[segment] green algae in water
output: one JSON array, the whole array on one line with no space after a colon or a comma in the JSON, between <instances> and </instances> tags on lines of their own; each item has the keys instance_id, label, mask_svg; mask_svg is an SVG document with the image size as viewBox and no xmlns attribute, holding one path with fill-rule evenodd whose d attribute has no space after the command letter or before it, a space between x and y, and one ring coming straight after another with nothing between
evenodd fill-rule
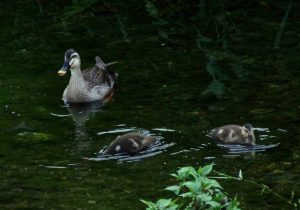
<instances>
[{"instance_id":1,"label":"green algae in water","mask_svg":"<svg viewBox=\"0 0 300 210\"><path fill-rule=\"evenodd\" d=\"M18 133L16 136L16 141L19 143L27 143L25 144L44 142L51 141L53 139L51 135L49 134L44 133L30 132L21 132L23 133Z\"/></svg>"}]
</instances>

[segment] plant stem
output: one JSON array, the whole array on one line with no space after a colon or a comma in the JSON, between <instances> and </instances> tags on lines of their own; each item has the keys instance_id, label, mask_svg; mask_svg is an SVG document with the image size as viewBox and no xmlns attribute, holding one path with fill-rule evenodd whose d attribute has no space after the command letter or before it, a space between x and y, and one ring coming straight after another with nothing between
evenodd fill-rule
<instances>
[{"instance_id":1,"label":"plant stem","mask_svg":"<svg viewBox=\"0 0 300 210\"><path fill-rule=\"evenodd\" d=\"M270 193L293 206L294 206L294 203L289 200L288 200L283 196L276 192L272 191L272 189L268 186L264 184L260 184L252 180L249 180L241 179L237 177L229 176L229 175L218 172L216 172L217 174L223 176L221 177L214 177L212 178L220 179L230 179L242 181L242 180L248 183L250 183L261 188L262 189L261 193L264 193L265 190ZM211 178L213 177L209 177Z\"/></svg>"},{"instance_id":2,"label":"plant stem","mask_svg":"<svg viewBox=\"0 0 300 210\"><path fill-rule=\"evenodd\" d=\"M37 3L39 7L40 13L42 15L44 15L44 13L42 5L40 1L41 0L36 0Z\"/></svg>"},{"instance_id":3,"label":"plant stem","mask_svg":"<svg viewBox=\"0 0 300 210\"><path fill-rule=\"evenodd\" d=\"M287 19L292 6L293 0L290 0L289 4L284 17L281 22L280 25L279 31L277 33L274 43L273 47L274 49L278 49L280 48L280 44L283 32L284 31Z\"/></svg>"}]
</instances>

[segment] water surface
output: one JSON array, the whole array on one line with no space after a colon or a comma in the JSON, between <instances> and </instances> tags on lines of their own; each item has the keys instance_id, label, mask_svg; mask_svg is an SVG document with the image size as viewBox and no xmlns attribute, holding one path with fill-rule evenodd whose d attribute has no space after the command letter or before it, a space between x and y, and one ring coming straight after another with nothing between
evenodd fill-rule
<instances>
[{"instance_id":1,"label":"water surface","mask_svg":"<svg viewBox=\"0 0 300 210\"><path fill-rule=\"evenodd\" d=\"M300 182L299 99L299 74L296 67L296 47L288 44L282 46L281 51L269 51L261 48L263 42L267 47L271 44L265 39L257 43L251 40L260 35L247 33L244 37L249 42L241 46L249 54L243 55L248 77L243 80L237 80L236 76L227 80L228 87L222 96L204 96L203 92L213 80L207 70L207 66L211 61L208 55L196 47L196 40L185 37L174 37L173 42L164 39L153 32L156 26L135 22L136 17L131 17L131 25L127 27L131 42L126 41L119 30L119 26L114 15L107 15L107 18L91 19L90 31L98 32L96 27L107 28L106 33L91 34L70 29L70 34L50 33L51 37L41 34L40 40L34 41L38 48L33 48L33 41L29 39L28 44L15 41L1 47L0 96L0 209L141 209L146 208L138 199L155 200L171 195L161 190L175 182L169 174L184 166L198 166L214 162L217 171L236 177L241 169L245 179L268 185L274 193L260 194L261 189L255 185L244 181L220 181L226 192L233 197L237 195L243 209L291 209L288 199L294 202L300 197ZM84 67L94 64L94 55L100 55L105 62L120 61L114 67L119 74L119 84L112 101L103 105L79 108L66 106L60 98L70 76L58 77L57 72L62 63L65 50L72 47L76 48L81 56ZM148 150L134 156L125 156L103 157L100 152L119 135L131 131L146 132L157 137L159 142ZM257 146L251 148L239 146L218 145L206 136L210 129L226 124L244 124L251 123L255 128ZM238 67L229 65L233 60L216 63L217 67L230 76ZM239 53L240 47L233 44L235 50Z\"/></svg>"}]
</instances>

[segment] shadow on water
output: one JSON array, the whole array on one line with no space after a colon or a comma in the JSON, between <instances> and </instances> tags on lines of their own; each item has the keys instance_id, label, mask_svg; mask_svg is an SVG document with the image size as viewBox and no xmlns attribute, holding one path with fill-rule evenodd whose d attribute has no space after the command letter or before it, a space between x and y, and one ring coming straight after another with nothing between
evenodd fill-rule
<instances>
[{"instance_id":1,"label":"shadow on water","mask_svg":"<svg viewBox=\"0 0 300 210\"><path fill-rule=\"evenodd\" d=\"M119 128L107 131L97 133L97 135L115 134L117 133L122 134L120 133L135 132L141 133L144 135L150 135L154 136L157 140L155 143L146 149L136 154L132 155L123 154L111 155L104 155L103 153L107 147L108 146L106 146L98 152L96 157L88 158L84 158L87 160L97 161L112 160L117 160L119 164L120 163L125 162L133 162L140 161L143 159L155 156L164 152L170 147L174 146L175 144L174 142L168 143L164 141L164 137L160 135L155 134L151 134L150 131L143 129L139 129L135 127L126 128L125 125L117 125L122 128ZM174 132L176 131L172 129L160 128L156 128L152 129L153 132L157 131L166 132Z\"/></svg>"}]
</instances>

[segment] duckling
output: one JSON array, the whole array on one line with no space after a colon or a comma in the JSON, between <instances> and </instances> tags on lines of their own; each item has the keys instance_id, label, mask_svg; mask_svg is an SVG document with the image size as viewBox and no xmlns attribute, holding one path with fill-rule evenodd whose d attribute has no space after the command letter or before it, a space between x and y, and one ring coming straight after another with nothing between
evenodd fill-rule
<instances>
[{"instance_id":1,"label":"duckling","mask_svg":"<svg viewBox=\"0 0 300 210\"><path fill-rule=\"evenodd\" d=\"M255 145L255 138L253 129L251 124L245 124L244 126L234 125L226 125L213 129L208 135L217 141L224 144L232 144L251 145Z\"/></svg>"},{"instance_id":2,"label":"duckling","mask_svg":"<svg viewBox=\"0 0 300 210\"><path fill-rule=\"evenodd\" d=\"M117 62L113 62L106 64L99 58L101 57L96 56L96 62L95 66L82 72L81 69L81 62L79 54L73 49L70 49L65 52L64 60L64 64L58 72L59 76L64 76L69 69L71 73L71 77L68 84L63 93L62 99L67 103L86 103L103 100L112 93L116 84L117 80L117 73L107 68L109 66Z\"/></svg>"},{"instance_id":3,"label":"duckling","mask_svg":"<svg viewBox=\"0 0 300 210\"><path fill-rule=\"evenodd\" d=\"M156 142L156 138L152 136L146 136L140 133L130 133L119 136L107 147L107 149L102 153L105 154L118 154L122 153L129 154L133 154L145 149L152 145Z\"/></svg>"}]
</instances>

